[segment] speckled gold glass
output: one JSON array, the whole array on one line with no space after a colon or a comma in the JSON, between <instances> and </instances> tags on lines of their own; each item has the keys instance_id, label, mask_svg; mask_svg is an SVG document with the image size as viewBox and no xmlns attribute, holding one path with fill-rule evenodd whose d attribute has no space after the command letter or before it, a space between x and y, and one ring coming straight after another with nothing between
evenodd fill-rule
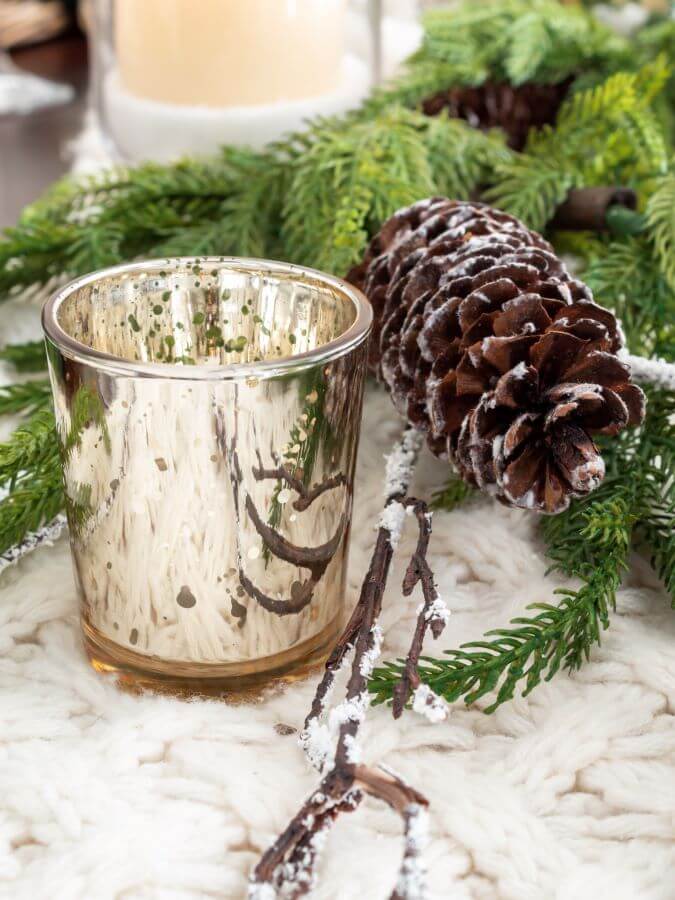
<instances>
[{"instance_id":1,"label":"speckled gold glass","mask_svg":"<svg viewBox=\"0 0 675 900\"><path fill-rule=\"evenodd\" d=\"M136 263L98 272L70 283L46 302L43 319L63 467L72 553L87 651L96 669L118 671L128 682L199 691L244 691L279 677L301 674L324 657L334 641L343 611L348 538L371 309L357 289L321 273L276 262L226 258L184 258Z\"/></svg>"}]
</instances>

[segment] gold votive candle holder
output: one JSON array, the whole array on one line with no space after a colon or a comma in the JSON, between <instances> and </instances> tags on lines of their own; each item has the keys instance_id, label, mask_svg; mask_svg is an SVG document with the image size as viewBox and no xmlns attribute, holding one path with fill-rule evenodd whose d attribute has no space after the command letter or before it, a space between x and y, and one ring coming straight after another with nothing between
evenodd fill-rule
<instances>
[{"instance_id":1,"label":"gold votive candle holder","mask_svg":"<svg viewBox=\"0 0 675 900\"><path fill-rule=\"evenodd\" d=\"M365 297L345 282L313 270L271 261L208 257L145 261L103 270L72 281L46 301L43 318L63 472L72 555L86 649L95 669L117 672L127 684L201 692L247 692L278 678L299 676L324 659L333 644L344 613L347 553L371 311Z\"/></svg>"}]
</instances>

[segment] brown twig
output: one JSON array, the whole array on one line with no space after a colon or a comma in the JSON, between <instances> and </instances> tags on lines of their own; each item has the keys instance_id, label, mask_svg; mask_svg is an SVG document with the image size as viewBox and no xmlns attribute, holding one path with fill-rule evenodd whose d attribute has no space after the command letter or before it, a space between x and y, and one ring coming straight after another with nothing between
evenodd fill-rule
<instances>
[{"instance_id":1,"label":"brown twig","mask_svg":"<svg viewBox=\"0 0 675 900\"><path fill-rule=\"evenodd\" d=\"M385 802L402 817L404 828L404 855L392 900L409 900L418 894L423 872L419 863L419 821L421 812L427 805L426 799L397 775L382 766L368 767L359 763L356 737L369 703L367 681L379 651L380 633L377 623L393 555L407 503L405 499L420 444L419 436L410 428L388 458L385 508L381 518L372 559L354 612L327 664L317 689L301 740L311 761L324 774L318 788L305 802L283 832L262 857L252 873L249 897L258 898L263 887L284 891L284 897L297 898L310 891L316 876L317 842L341 812L351 811L358 806L365 793ZM344 701L332 710L331 723L338 728L336 736L320 720L336 675L351 650L353 658ZM414 581L427 579L427 575L422 564L430 531L427 520L422 513L416 558Z\"/></svg>"},{"instance_id":2,"label":"brown twig","mask_svg":"<svg viewBox=\"0 0 675 900\"><path fill-rule=\"evenodd\" d=\"M431 525L432 515L423 501L409 499L407 503L417 518L418 526L418 538L417 545L403 578L402 591L404 596L410 596L417 584L421 583L424 600L419 609L416 625L401 678L394 688L393 695L393 716L399 718L411 696L420 686L421 682L418 670L419 660L427 630L431 630L434 638L438 638L446 625L448 614L447 608L439 596L432 571L427 560L428 545L431 534ZM438 710L438 702L430 693L426 702Z\"/></svg>"}]
</instances>

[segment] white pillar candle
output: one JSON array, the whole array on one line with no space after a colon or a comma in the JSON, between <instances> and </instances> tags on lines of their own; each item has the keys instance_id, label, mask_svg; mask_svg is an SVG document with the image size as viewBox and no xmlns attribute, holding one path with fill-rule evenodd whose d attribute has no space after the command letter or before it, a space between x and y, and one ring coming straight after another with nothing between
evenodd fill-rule
<instances>
[{"instance_id":1,"label":"white pillar candle","mask_svg":"<svg viewBox=\"0 0 675 900\"><path fill-rule=\"evenodd\" d=\"M224 144L262 148L266 144L302 127L315 116L333 116L357 107L367 96L370 84L368 63L354 56L346 55L340 68L340 80L337 90L317 97L266 104L215 108L164 103L137 97L122 88L117 70L112 69L106 76L103 87L102 108L105 128L112 137L117 151L128 161L155 160L165 162L186 154L203 155L211 153Z\"/></svg>"},{"instance_id":2,"label":"white pillar candle","mask_svg":"<svg viewBox=\"0 0 675 900\"><path fill-rule=\"evenodd\" d=\"M244 106L310 98L331 93L338 88L345 47L345 21L347 0L140 0L114 0L114 35L121 87L134 96L163 103L207 107Z\"/></svg>"}]
</instances>

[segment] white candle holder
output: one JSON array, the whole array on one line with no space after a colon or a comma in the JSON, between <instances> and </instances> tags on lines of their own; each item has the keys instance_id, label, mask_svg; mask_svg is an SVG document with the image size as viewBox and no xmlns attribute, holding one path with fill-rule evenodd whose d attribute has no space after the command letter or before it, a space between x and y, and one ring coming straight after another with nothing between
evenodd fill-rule
<instances>
[{"instance_id":1,"label":"white candle holder","mask_svg":"<svg viewBox=\"0 0 675 900\"><path fill-rule=\"evenodd\" d=\"M302 127L306 121L318 116L331 116L358 107L378 80L390 76L405 56L414 51L420 40L416 0L199 0L143 0L96 0L92 39L92 79L94 100L101 127L113 156L123 161L170 160L186 154L205 155L226 144L258 148Z\"/></svg>"}]
</instances>

